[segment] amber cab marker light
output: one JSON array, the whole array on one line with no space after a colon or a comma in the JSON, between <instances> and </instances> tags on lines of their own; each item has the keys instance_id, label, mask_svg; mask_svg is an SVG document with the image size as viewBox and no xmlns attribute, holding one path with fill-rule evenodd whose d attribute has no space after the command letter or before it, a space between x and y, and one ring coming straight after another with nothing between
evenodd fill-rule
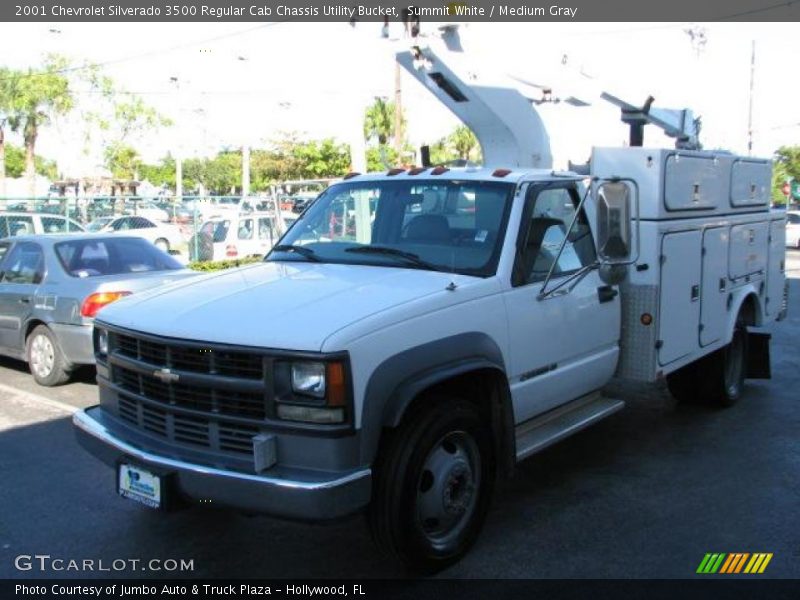
<instances>
[{"instance_id":1,"label":"amber cab marker light","mask_svg":"<svg viewBox=\"0 0 800 600\"><path fill-rule=\"evenodd\" d=\"M505 177L511 173L512 171L509 169L500 168L495 170L492 174L492 176L497 177L501 177L499 178Z\"/></svg>"},{"instance_id":2,"label":"amber cab marker light","mask_svg":"<svg viewBox=\"0 0 800 600\"><path fill-rule=\"evenodd\" d=\"M449 171L450 169L446 167L442 166L438 166L433 169L432 168L431 174L434 175L441 175Z\"/></svg>"},{"instance_id":3,"label":"amber cab marker light","mask_svg":"<svg viewBox=\"0 0 800 600\"><path fill-rule=\"evenodd\" d=\"M351 179L360 175L362 174L358 172L350 172L343 177L343 180L346 180Z\"/></svg>"},{"instance_id":4,"label":"amber cab marker light","mask_svg":"<svg viewBox=\"0 0 800 600\"><path fill-rule=\"evenodd\" d=\"M121 298L132 294L128 291L117 291L115 292L99 292L91 294L83 302L81 308L81 316L88 318L94 318L98 311L105 306Z\"/></svg>"},{"instance_id":5,"label":"amber cab marker light","mask_svg":"<svg viewBox=\"0 0 800 600\"><path fill-rule=\"evenodd\" d=\"M333 363L328 363L326 368L327 390L327 406L332 407L344 407L346 403L345 383L344 368L342 363L335 362Z\"/></svg>"},{"instance_id":6,"label":"amber cab marker light","mask_svg":"<svg viewBox=\"0 0 800 600\"><path fill-rule=\"evenodd\" d=\"M413 175L418 175L426 171L428 169L425 167L416 167L411 169L408 173L410 175L415 176Z\"/></svg>"},{"instance_id":7,"label":"amber cab marker light","mask_svg":"<svg viewBox=\"0 0 800 600\"><path fill-rule=\"evenodd\" d=\"M405 169L401 168L392 168L394 169L390 169L387 173L388 176L394 176L405 172Z\"/></svg>"},{"instance_id":8,"label":"amber cab marker light","mask_svg":"<svg viewBox=\"0 0 800 600\"><path fill-rule=\"evenodd\" d=\"M642 325L648 326L652 324L653 319L652 315L648 313L643 313L640 318L640 323L641 321Z\"/></svg>"}]
</instances>

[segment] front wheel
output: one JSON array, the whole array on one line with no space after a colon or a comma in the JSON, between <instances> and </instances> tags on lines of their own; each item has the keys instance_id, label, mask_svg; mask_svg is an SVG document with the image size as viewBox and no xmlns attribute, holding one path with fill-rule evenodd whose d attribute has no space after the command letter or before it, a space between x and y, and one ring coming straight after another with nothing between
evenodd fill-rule
<instances>
[{"instance_id":1,"label":"front wheel","mask_svg":"<svg viewBox=\"0 0 800 600\"><path fill-rule=\"evenodd\" d=\"M397 430L390 433L376 468L369 519L373 537L381 548L393 554L414 571L435 572L459 560L476 540L487 514L494 485L495 465L493 446L487 425L481 422L478 412L472 403L460 399L437 398L428 400L428 406L408 416Z\"/></svg>"}]
</instances>

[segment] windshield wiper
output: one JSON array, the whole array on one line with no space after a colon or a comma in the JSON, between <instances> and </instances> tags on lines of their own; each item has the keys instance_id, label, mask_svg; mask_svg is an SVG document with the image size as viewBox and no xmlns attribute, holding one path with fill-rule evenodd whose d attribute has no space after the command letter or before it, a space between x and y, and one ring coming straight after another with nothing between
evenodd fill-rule
<instances>
[{"instance_id":1,"label":"windshield wiper","mask_svg":"<svg viewBox=\"0 0 800 600\"><path fill-rule=\"evenodd\" d=\"M320 262L320 259L312 249L300 245L282 244L272 248L272 252L279 252L296 253L314 262Z\"/></svg>"},{"instance_id":2,"label":"windshield wiper","mask_svg":"<svg viewBox=\"0 0 800 600\"><path fill-rule=\"evenodd\" d=\"M346 248L346 252L369 254L377 254L391 256L403 259L412 264L420 268L436 271L440 271L440 268L428 262L421 258L416 254L390 247L369 245Z\"/></svg>"}]
</instances>

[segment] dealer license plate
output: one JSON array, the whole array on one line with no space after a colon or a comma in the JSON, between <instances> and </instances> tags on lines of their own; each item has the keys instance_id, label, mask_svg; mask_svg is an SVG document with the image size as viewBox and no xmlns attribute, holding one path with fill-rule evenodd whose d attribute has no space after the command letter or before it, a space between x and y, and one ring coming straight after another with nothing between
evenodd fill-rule
<instances>
[{"instance_id":1,"label":"dealer license plate","mask_svg":"<svg viewBox=\"0 0 800 600\"><path fill-rule=\"evenodd\" d=\"M118 475L118 491L121 496L138 502L152 508L159 508L161 504L161 480L159 476L153 474L146 470L134 465L126 464L120 464Z\"/></svg>"}]
</instances>

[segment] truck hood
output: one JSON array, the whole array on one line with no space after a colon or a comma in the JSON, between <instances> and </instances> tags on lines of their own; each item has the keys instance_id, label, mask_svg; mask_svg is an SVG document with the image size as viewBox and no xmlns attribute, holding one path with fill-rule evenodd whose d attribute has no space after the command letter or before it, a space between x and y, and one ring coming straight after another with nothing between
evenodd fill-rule
<instances>
[{"instance_id":1,"label":"truck hood","mask_svg":"<svg viewBox=\"0 0 800 600\"><path fill-rule=\"evenodd\" d=\"M450 274L423 270L354 265L319 264L302 262L268 262L190 279L130 296L104 308L99 320L110 325L167 337L238 345L295 350L320 351L327 336L364 318L433 294L446 294L445 288L454 278Z\"/></svg>"}]
</instances>

